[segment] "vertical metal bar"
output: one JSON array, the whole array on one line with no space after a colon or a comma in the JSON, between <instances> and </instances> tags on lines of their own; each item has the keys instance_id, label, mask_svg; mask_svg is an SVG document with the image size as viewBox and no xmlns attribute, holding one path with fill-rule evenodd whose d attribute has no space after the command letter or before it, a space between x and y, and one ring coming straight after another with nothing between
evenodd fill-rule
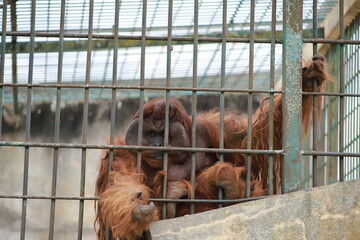
<instances>
[{"instance_id":1,"label":"vertical metal bar","mask_svg":"<svg viewBox=\"0 0 360 240\"><path fill-rule=\"evenodd\" d=\"M118 52L118 46L119 38L118 40L119 30L119 1L115 1L115 6L114 27L114 37L113 42L114 46L113 57L112 81L112 85L116 87L117 78L117 74ZM111 105L110 122L110 145L114 144L115 123L116 109L116 88L113 88L112 91ZM112 164L113 158L113 149L111 149L109 153L109 171L111 171Z\"/></svg>"},{"instance_id":2,"label":"vertical metal bar","mask_svg":"<svg viewBox=\"0 0 360 240\"><path fill-rule=\"evenodd\" d=\"M353 152L354 144L355 133L354 118L354 114L355 108L353 100L356 99L351 97L349 98L345 98L346 105L345 110L348 117L348 127L345 127L345 129L351 129L354 131L344 131L349 133L348 139L346 139L347 143L345 143L345 147L347 146L347 149L345 148L344 151L349 152ZM344 60L346 65L347 61L348 68L348 72L349 77L345 77L345 84L348 85L346 92L350 93L354 93L355 77L355 73L354 71L356 62L355 57L355 50L354 45L344 45L348 52ZM347 157L347 161L349 161L351 174L349 180L354 180L355 166L354 157ZM345 39L351 39L354 33L354 21L347 29L345 32Z\"/></svg>"},{"instance_id":3,"label":"vertical metal bar","mask_svg":"<svg viewBox=\"0 0 360 240\"><path fill-rule=\"evenodd\" d=\"M0 84L4 84L4 77L5 61L6 41L6 33L7 13L7 0L3 0L3 4L2 23L2 29L1 42L2 42L0 50ZM3 101L3 86L1 85L0 88L0 139L1 141L2 131L2 121Z\"/></svg>"},{"instance_id":4,"label":"vertical metal bar","mask_svg":"<svg viewBox=\"0 0 360 240\"><path fill-rule=\"evenodd\" d=\"M339 114L339 110L338 97L330 97L329 102L329 114L328 131L329 135L328 148L331 151L338 151L339 140L338 132ZM338 157L329 157L329 182L330 184L338 182L339 176L339 164ZM336 44L334 50L335 51L330 51L328 57L331 62L337 62L338 58L338 49ZM329 84L330 91L338 91L336 84Z\"/></svg>"},{"instance_id":5,"label":"vertical metal bar","mask_svg":"<svg viewBox=\"0 0 360 240\"><path fill-rule=\"evenodd\" d=\"M49 52L45 52L45 61L44 66L45 64L44 76L44 80L42 80L46 83L48 79L48 68ZM52 2L48 1L47 6L47 11L46 9L47 13L46 26L46 32L49 32L50 24L50 14L51 10L50 12L51 3ZM46 38L46 41L48 41L48 38Z\"/></svg>"},{"instance_id":6,"label":"vertical metal bar","mask_svg":"<svg viewBox=\"0 0 360 240\"><path fill-rule=\"evenodd\" d=\"M359 97L358 97L354 99L355 110L354 113L355 132L354 147L354 152L359 152L360 150L359 148L360 146L359 140L360 136L360 129L358 124L355 124L359 121L360 117L359 112L360 114L359 103ZM356 84L354 88L354 92L360 91L359 84L359 70L360 72L359 66L360 62L359 60L359 56L360 46L356 44L356 51L355 56L356 62L355 67L356 65L355 73L356 71L355 82ZM360 176L360 174L359 167L360 167L359 162L360 158L356 158L355 162L356 166L356 172L355 177L357 180ZM360 37L360 32L358 27L354 36L354 39L359 39ZM360 19L359 14L356 19L355 27L356 26L360 26Z\"/></svg>"},{"instance_id":7,"label":"vertical metal bar","mask_svg":"<svg viewBox=\"0 0 360 240\"><path fill-rule=\"evenodd\" d=\"M302 43L302 12L303 0L283 0L283 29L284 33L283 40L283 86L284 91L282 107L283 107L283 143L284 155L282 171L283 186L282 187L283 192L288 192L298 190L301 188L301 135L301 114L302 110L301 101L301 73Z\"/></svg>"},{"instance_id":8,"label":"vertical metal bar","mask_svg":"<svg viewBox=\"0 0 360 240\"><path fill-rule=\"evenodd\" d=\"M36 0L31 0L31 17L30 40L30 47L29 60L28 79L28 83L32 85L33 79L34 56L35 42L35 22L36 4ZM32 87L28 87L27 92L26 122L25 135L25 142L29 142L30 140L31 117L31 113L32 107L31 108L32 98ZM29 147L25 147L24 165L23 186L23 195L27 195L28 187L28 181L29 159ZM23 199L22 206L21 230L20 240L25 240L26 224L27 202L27 199Z\"/></svg>"},{"instance_id":9,"label":"vertical metal bar","mask_svg":"<svg viewBox=\"0 0 360 240\"><path fill-rule=\"evenodd\" d=\"M316 95L312 96L313 100L313 151L317 151L318 147L317 145L318 139L318 97L319 96ZM318 185L317 160L317 156L313 154L312 159L312 186L315 187ZM317 20L317 0L313 0L313 38L317 39L317 29L318 25ZM313 43L313 55L317 55L317 43ZM316 81L314 81L313 84L314 92L316 92L318 87Z\"/></svg>"},{"instance_id":10,"label":"vertical metal bar","mask_svg":"<svg viewBox=\"0 0 360 240\"><path fill-rule=\"evenodd\" d=\"M355 105L355 98L348 98L351 104L351 124L350 129L354 130L350 132L351 136L351 140L350 138L351 143L350 150L352 152L354 152L354 145L356 136L355 131L356 127L355 126L355 120L356 122L355 115L356 110ZM356 64L355 51L355 46L351 45L352 52L351 61L352 61L351 68L352 75L351 84L351 90L350 88L351 93L355 93L354 88L356 84L355 81L355 68ZM351 156L352 170L352 180L356 179L355 178L355 171L356 165L355 158ZM354 27L352 27L351 30L351 35L355 34Z\"/></svg>"},{"instance_id":11,"label":"vertical metal bar","mask_svg":"<svg viewBox=\"0 0 360 240\"><path fill-rule=\"evenodd\" d=\"M345 45L344 62L346 68L344 74L345 75L344 80L344 89L346 93L352 93L353 77L352 67L353 65L353 58L352 60L353 50L352 45ZM350 129L355 130L352 126L352 98L344 98L345 104L345 125L344 129ZM352 131L345 131L346 135L345 136L344 151L351 152L352 136L353 136ZM352 180L353 170L352 157L346 157L346 161L348 166L348 170L346 172L347 180ZM345 30L344 37L346 39L350 39L352 34L352 24Z\"/></svg>"},{"instance_id":12,"label":"vertical metal bar","mask_svg":"<svg viewBox=\"0 0 360 240\"><path fill-rule=\"evenodd\" d=\"M332 128L331 130L332 119L331 115L332 113L332 109L331 107L332 101L331 97L327 97L329 98L326 98L327 106L327 111L328 113L326 118L325 118L327 122L327 129L326 127L327 134L326 147L325 151L331 151L332 147L331 148L332 138L332 133L331 135ZM334 179L333 175L334 171L337 172L336 166L337 168L337 162L332 159L331 157L327 157L327 161L328 171L326 184L331 184L334 180L332 179ZM330 59L330 54L328 55L329 59ZM336 175L335 178L336 180Z\"/></svg>"},{"instance_id":13,"label":"vertical metal bar","mask_svg":"<svg viewBox=\"0 0 360 240\"><path fill-rule=\"evenodd\" d=\"M249 73L248 86L249 90L253 89L253 82L254 60L254 41L255 9L255 0L251 0L250 21L250 35L249 62ZM253 100L253 96L252 92L248 92L248 114L247 137L247 149L251 149L252 147L252 116ZM251 189L251 168L252 156L249 154L247 154L246 169L247 169L246 180L246 197L250 197Z\"/></svg>"},{"instance_id":14,"label":"vertical metal bar","mask_svg":"<svg viewBox=\"0 0 360 240\"><path fill-rule=\"evenodd\" d=\"M85 85L90 85L90 73L91 63L92 45L93 23L94 0L90 0L89 5L89 13L88 32L88 36L87 57L86 66ZM87 86L84 93L83 113L82 134L82 143L85 144L87 143L87 134L88 122L89 100L89 89ZM81 168L80 191L80 196L83 197L85 192L85 181L86 159L86 148L82 148L81 164ZM79 209L78 230L78 234L77 239L82 239L83 218L84 208L84 200L79 200Z\"/></svg>"},{"instance_id":15,"label":"vertical metal bar","mask_svg":"<svg viewBox=\"0 0 360 240\"><path fill-rule=\"evenodd\" d=\"M226 75L226 48L227 26L227 0L223 0L222 24L222 35L221 50L222 48L221 57L221 78L220 89L224 89L225 85ZM222 90L220 93L220 131L219 148L222 149L224 148L224 131L225 99L225 94ZM223 197L223 193L221 189L219 189L218 195L218 199L222 199ZM224 160L224 155L221 153L219 156L219 161L223 162ZM224 205L220 204L217 206L221 207Z\"/></svg>"},{"instance_id":16,"label":"vertical metal bar","mask_svg":"<svg viewBox=\"0 0 360 240\"><path fill-rule=\"evenodd\" d=\"M271 37L271 41L270 64L270 90L274 90L275 67L275 48L276 26L276 0L272 0L272 8ZM274 108L274 94L270 92L270 96L269 100L270 104L269 115L269 150L273 150L274 125L274 118L273 114ZM268 194L271 195L273 194L273 181L274 155L269 155L269 170L268 174L269 178L268 190Z\"/></svg>"},{"instance_id":17,"label":"vertical metal bar","mask_svg":"<svg viewBox=\"0 0 360 240\"><path fill-rule=\"evenodd\" d=\"M354 45L347 45L346 48L348 52L346 58L348 62L349 68L348 73L349 71L349 77L344 79L347 79L348 87L349 88L347 92L352 93L354 93L353 88L355 83L354 79L355 75L354 71L355 67L354 50ZM353 152L353 147L354 131L355 129L353 124L354 108L353 99L355 98L347 98L346 101L349 105L349 106L346 111L348 112L349 116L349 127L344 129L353 129L353 131L346 131L349 132L348 144L349 146L348 152ZM346 32L349 33L347 37L345 36L346 39L351 39L353 34L354 34L354 23L352 23L348 28ZM350 180L354 180L354 170L355 166L353 157L349 157L348 160L350 161L351 167L351 175Z\"/></svg>"},{"instance_id":18,"label":"vertical metal bar","mask_svg":"<svg viewBox=\"0 0 360 240\"><path fill-rule=\"evenodd\" d=\"M17 82L17 36L12 36L12 43L11 41L12 49L12 81L15 85ZM11 8L11 31L16 33L17 29L17 13L16 4L17 0L13 0L10 4ZM19 113L18 104L18 91L17 87L13 87L13 105L14 113L17 114Z\"/></svg>"},{"instance_id":19,"label":"vertical metal bar","mask_svg":"<svg viewBox=\"0 0 360 240\"><path fill-rule=\"evenodd\" d=\"M355 98L351 98L352 104L352 115L353 113L352 120L352 129L354 129L355 130L351 133L353 134L352 141L352 152L356 152L356 140L357 134L356 130L357 126L357 121L358 123L356 116L357 109L356 102L356 98L354 97ZM359 66L359 60L357 57L357 47L356 45L352 45L353 51L353 79L352 93L356 93L356 88L358 83L356 78L357 74L357 66ZM353 163L353 179L356 179L357 158L353 157L352 159ZM354 26L352 27L353 31L353 33L351 39L355 39L354 36L356 36L358 28L355 27L358 22L358 18L356 18L354 22Z\"/></svg>"},{"instance_id":20,"label":"vertical metal bar","mask_svg":"<svg viewBox=\"0 0 360 240\"><path fill-rule=\"evenodd\" d=\"M357 63L356 66L357 66L356 71L356 80L355 78L356 86L354 90L355 91L360 92L360 86L359 82L360 78L359 73L360 75L360 68L358 67L360 64L360 47L358 44L356 47L357 54L356 55L355 54ZM360 150L360 127L357 123L356 126L356 130L355 147L354 152L359 152ZM360 116L360 99L358 96L355 101L356 111L356 116L357 120L356 120L358 123ZM357 158L356 161L357 166L356 173L356 179L360 178L360 158ZM356 35L353 37L356 39L360 39L360 31L358 27L356 30ZM360 17L359 15L356 19L356 26L359 27L360 25Z\"/></svg>"},{"instance_id":21,"label":"vertical metal bar","mask_svg":"<svg viewBox=\"0 0 360 240\"><path fill-rule=\"evenodd\" d=\"M193 88L197 88L197 75L198 65L197 67L198 59L198 32L199 6L199 2L200 1L196 0L194 2L194 30L193 37L194 35L193 48ZM192 146L193 148L197 147L196 144L196 125L197 103L197 91L193 91L192 94L192 107L191 105L192 113ZM195 199L195 186L196 174L195 170L196 166L196 153L192 151L191 158L191 179L192 191L192 195L191 199ZM195 205L196 204L192 203L190 208L190 212L192 215L195 211Z\"/></svg>"},{"instance_id":22,"label":"vertical metal bar","mask_svg":"<svg viewBox=\"0 0 360 240\"><path fill-rule=\"evenodd\" d=\"M221 57L221 78L220 89L224 89L225 85L226 73L226 48L227 26L227 0L223 0L223 4L222 23L222 39L221 46L222 44L221 50L222 48ZM219 145L220 149L224 148L224 120L225 98L225 94L222 90L220 93L220 143ZM223 154L220 154L220 161L224 161L224 157Z\"/></svg>"},{"instance_id":23,"label":"vertical metal bar","mask_svg":"<svg viewBox=\"0 0 360 240\"><path fill-rule=\"evenodd\" d=\"M61 0L60 27L60 34L58 50L59 51L58 58L58 64L57 83L61 85L62 81L63 54L64 48L64 36L65 14L65 4L66 4L65 0ZM58 86L56 96L56 110L55 114L54 135L54 143L58 143L59 141L60 122L61 96L61 87ZM59 148L54 148L53 162L52 183L51 196L56 196L57 176L58 160ZM55 199L51 199L50 216L49 239L53 239L54 231L55 207Z\"/></svg>"},{"instance_id":24,"label":"vertical metal bar","mask_svg":"<svg viewBox=\"0 0 360 240\"><path fill-rule=\"evenodd\" d=\"M147 16L147 0L143 0L142 19L142 25L141 46L141 56L140 77L140 87L144 87L145 77L145 65L146 35L146 28L147 24L146 20ZM139 111L139 115L138 136L138 140L137 144L140 146L142 145L142 141L143 121L143 116L144 94L144 89L140 89L139 106L140 106ZM137 151L137 167L141 169L141 151Z\"/></svg>"},{"instance_id":25,"label":"vertical metal bar","mask_svg":"<svg viewBox=\"0 0 360 240\"><path fill-rule=\"evenodd\" d=\"M344 75L344 80L350 78L349 65L349 57L348 59L349 50L347 46L344 46L344 68L345 66ZM344 110L347 109L344 113L343 118L344 125L344 129L349 129L349 113L348 109L349 109L348 103L348 99L344 99ZM344 181L350 180L349 179L349 169L350 171L349 158L345 156L344 161ZM344 142L343 147L344 145L344 151L348 151L349 135L350 135L349 131L345 131L344 134ZM344 92L347 93L349 92L349 81L344 82ZM345 33L344 31L344 38L346 38L349 32L350 31L346 31Z\"/></svg>"},{"instance_id":26,"label":"vertical metal bar","mask_svg":"<svg viewBox=\"0 0 360 240\"><path fill-rule=\"evenodd\" d=\"M168 37L167 44L167 58L166 81L166 87L170 87L172 85L170 84L171 78L171 67L172 35L172 26L173 4L173 0L169 0L168 7L168 28L167 39ZM169 144L169 108L170 94L170 90L166 90L166 98L165 119L165 123L164 142L164 146L168 146ZM163 198L166 198L167 192L167 181L168 159L168 152L164 152L163 167L163 169L165 174L163 182ZM162 218L165 219L166 217L166 203L163 203L162 208Z\"/></svg>"},{"instance_id":27,"label":"vertical metal bar","mask_svg":"<svg viewBox=\"0 0 360 240\"><path fill-rule=\"evenodd\" d=\"M329 132L328 132L329 106L329 98L324 98L324 120L323 124L324 124L323 130L324 134L324 151L327 152L329 151L328 146ZM328 156L325 156L324 159L324 185L327 185L329 181L328 182L329 165L329 161Z\"/></svg>"},{"instance_id":28,"label":"vertical metal bar","mask_svg":"<svg viewBox=\"0 0 360 240\"><path fill-rule=\"evenodd\" d=\"M344 151L344 116L345 118L344 112L345 104L344 100L344 96L340 96L340 104L339 109L340 113L339 120L340 121L339 126L339 151L342 152ZM340 43L340 64L339 68L340 74L340 93L344 93L344 44ZM345 1L341 0L339 2L339 11L340 11L339 15L340 19L339 18L340 24L340 40L344 39L344 2ZM339 159L339 178L340 182L344 181L344 157L340 156Z\"/></svg>"},{"instance_id":29,"label":"vertical metal bar","mask_svg":"<svg viewBox=\"0 0 360 240\"><path fill-rule=\"evenodd\" d=\"M115 1L115 5L114 26L114 37L113 42L114 46L113 53L112 86L116 86L117 76L118 50L118 44L119 38L118 40L119 30L119 1ZM116 92L117 92L116 88L112 88L111 98L111 102L110 123L110 144L112 145L114 144L114 140L116 112ZM114 150L110 148L109 155L108 171L110 172L112 170L112 166L114 157ZM106 230L106 237L104 237L108 240L111 239L111 235L110 228L107 223Z\"/></svg>"}]
</instances>

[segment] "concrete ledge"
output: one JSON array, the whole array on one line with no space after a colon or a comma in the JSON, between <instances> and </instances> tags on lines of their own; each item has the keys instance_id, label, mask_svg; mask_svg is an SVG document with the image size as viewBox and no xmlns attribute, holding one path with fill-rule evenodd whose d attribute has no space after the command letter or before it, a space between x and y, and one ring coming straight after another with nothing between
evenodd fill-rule
<instances>
[{"instance_id":1,"label":"concrete ledge","mask_svg":"<svg viewBox=\"0 0 360 240\"><path fill-rule=\"evenodd\" d=\"M360 239L360 180L352 181L325 186L272 197L247 203L239 204L223 208L189 216L156 222L151 226L151 232L153 240L164 239L203 239L260 239L268 240L291 239L314 239L318 240L341 239Z\"/></svg>"}]
</instances>

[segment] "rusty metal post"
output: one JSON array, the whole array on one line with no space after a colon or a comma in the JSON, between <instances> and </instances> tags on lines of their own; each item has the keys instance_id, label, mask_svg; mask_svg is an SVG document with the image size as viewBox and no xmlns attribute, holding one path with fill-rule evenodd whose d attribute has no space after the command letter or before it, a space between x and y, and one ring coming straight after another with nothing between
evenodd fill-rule
<instances>
[{"instance_id":1,"label":"rusty metal post","mask_svg":"<svg viewBox=\"0 0 360 240\"><path fill-rule=\"evenodd\" d=\"M283 7L284 16L283 21L283 30L284 34L283 45L283 91L284 91L282 107L283 107L283 144L284 154L282 172L282 192L289 192L299 190L301 186L301 130L302 109L301 80L302 40L302 10L303 0L283 0Z\"/></svg>"}]
</instances>

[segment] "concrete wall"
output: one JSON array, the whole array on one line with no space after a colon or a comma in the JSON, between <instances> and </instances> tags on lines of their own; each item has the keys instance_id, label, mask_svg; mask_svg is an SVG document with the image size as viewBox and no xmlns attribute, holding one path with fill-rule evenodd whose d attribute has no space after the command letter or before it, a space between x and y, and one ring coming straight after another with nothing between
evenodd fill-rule
<instances>
[{"instance_id":1,"label":"concrete wall","mask_svg":"<svg viewBox=\"0 0 360 240\"><path fill-rule=\"evenodd\" d=\"M342 239L353 240L360 239L360 180L350 181L351 182L340 183L282 195L246 203L231 206L194 215L157 222L151 227L151 232L153 240L207 239L226 240L234 239L239 240L245 239L258 240L285 240L310 239L319 240Z\"/></svg>"},{"instance_id":2,"label":"concrete wall","mask_svg":"<svg viewBox=\"0 0 360 240\"><path fill-rule=\"evenodd\" d=\"M339 38L340 34L340 29L339 6L339 0L337 4L329 13L328 13L324 20L320 25L324 28L324 34L325 38L330 39L335 39ZM344 0L344 29L349 26L355 17L356 17L360 10L360 1L358 0ZM328 44L319 44L318 47L319 47L318 51L322 54L326 54L330 47L330 45Z\"/></svg>"}]
</instances>

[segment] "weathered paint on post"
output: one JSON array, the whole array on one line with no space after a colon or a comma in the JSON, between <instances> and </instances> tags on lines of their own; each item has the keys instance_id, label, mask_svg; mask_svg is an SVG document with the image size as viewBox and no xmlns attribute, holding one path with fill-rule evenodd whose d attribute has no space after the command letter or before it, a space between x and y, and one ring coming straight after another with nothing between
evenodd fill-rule
<instances>
[{"instance_id":1,"label":"weathered paint on post","mask_svg":"<svg viewBox=\"0 0 360 240\"><path fill-rule=\"evenodd\" d=\"M282 171L282 192L289 192L299 190L301 186L301 121L302 115L301 111L302 107L301 102L302 98L301 89L301 71L302 49L302 10L303 0L284 0L283 3L284 8L283 29L284 33L283 40L283 88L284 92L283 99L283 143L284 155Z\"/></svg>"}]
</instances>

